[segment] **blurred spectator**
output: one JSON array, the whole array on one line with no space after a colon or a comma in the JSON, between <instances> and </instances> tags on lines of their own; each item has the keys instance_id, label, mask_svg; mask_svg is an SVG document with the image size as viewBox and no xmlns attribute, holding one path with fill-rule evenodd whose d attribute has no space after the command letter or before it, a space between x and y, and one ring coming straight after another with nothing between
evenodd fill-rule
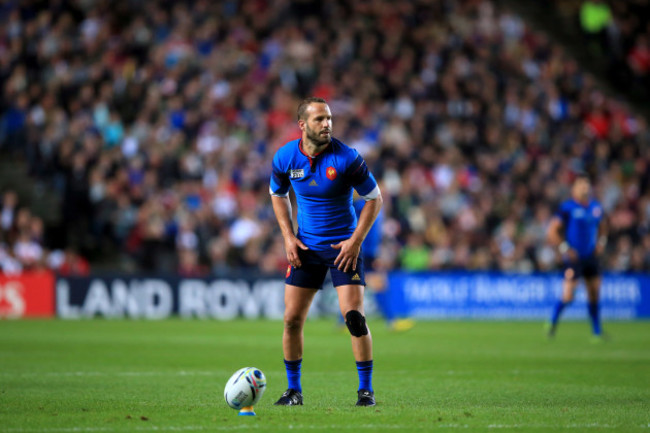
<instances>
[{"instance_id":1,"label":"blurred spectator","mask_svg":"<svg viewBox=\"0 0 650 433\"><path fill-rule=\"evenodd\" d=\"M587 0L582 3L580 10L580 22L583 32L595 39L602 46L606 41L606 31L613 21L612 13L608 4L603 0Z\"/></svg>"},{"instance_id":2,"label":"blurred spectator","mask_svg":"<svg viewBox=\"0 0 650 433\"><path fill-rule=\"evenodd\" d=\"M16 193L12 190L8 190L4 192L2 200L2 206L0 210L0 230L2 230L2 233L8 234L11 229L13 228L15 219L18 202L18 197Z\"/></svg>"},{"instance_id":3,"label":"blurred spectator","mask_svg":"<svg viewBox=\"0 0 650 433\"><path fill-rule=\"evenodd\" d=\"M29 101L27 97L23 92L16 96L16 101L12 104L0 119L0 148L10 152L16 152L21 146L25 139L25 130L27 115L27 110Z\"/></svg>"},{"instance_id":4,"label":"blurred spectator","mask_svg":"<svg viewBox=\"0 0 650 433\"><path fill-rule=\"evenodd\" d=\"M59 250L49 251L46 244L45 226L42 219L33 215L29 208L20 205L17 193L11 189L2 192L3 199L0 214L0 273L9 274L16 274L26 271L42 270L48 268L66 275L88 275L90 270L89 262L70 247L65 254Z\"/></svg>"},{"instance_id":5,"label":"blurred spectator","mask_svg":"<svg viewBox=\"0 0 650 433\"><path fill-rule=\"evenodd\" d=\"M648 37L644 35L639 35L636 39L635 45L633 46L628 55L628 63L630 67L636 75L643 76L647 75L650 71L650 48L648 45Z\"/></svg>"},{"instance_id":6,"label":"blurred spectator","mask_svg":"<svg viewBox=\"0 0 650 433\"><path fill-rule=\"evenodd\" d=\"M3 244L0 244L0 270L3 274L10 275L19 274L23 271L23 267L19 261L15 258L12 250L7 248L7 246Z\"/></svg>"},{"instance_id":7,"label":"blurred spectator","mask_svg":"<svg viewBox=\"0 0 650 433\"><path fill-rule=\"evenodd\" d=\"M627 64L632 72L633 78L638 86L646 89L650 88L650 47L648 41L650 37L650 32L647 34L642 34L637 37L634 45L630 50L627 56Z\"/></svg>"},{"instance_id":8,"label":"blurred spectator","mask_svg":"<svg viewBox=\"0 0 650 433\"><path fill-rule=\"evenodd\" d=\"M405 270L416 271L425 270L429 268L430 254L429 248L424 243L422 237L417 234L413 233L408 236L407 244L403 248L401 252L400 262L401 268Z\"/></svg>"},{"instance_id":9,"label":"blurred spectator","mask_svg":"<svg viewBox=\"0 0 650 433\"><path fill-rule=\"evenodd\" d=\"M196 251L191 249L181 249L178 254L179 262L177 272L180 276L193 278L204 277L208 275L208 269L199 263L198 255Z\"/></svg>"},{"instance_id":10,"label":"blurred spectator","mask_svg":"<svg viewBox=\"0 0 650 433\"><path fill-rule=\"evenodd\" d=\"M90 273L90 267L88 261L84 258L80 256L76 250L72 248L69 248L65 250L62 262L55 268L61 276L88 276Z\"/></svg>"}]
</instances>

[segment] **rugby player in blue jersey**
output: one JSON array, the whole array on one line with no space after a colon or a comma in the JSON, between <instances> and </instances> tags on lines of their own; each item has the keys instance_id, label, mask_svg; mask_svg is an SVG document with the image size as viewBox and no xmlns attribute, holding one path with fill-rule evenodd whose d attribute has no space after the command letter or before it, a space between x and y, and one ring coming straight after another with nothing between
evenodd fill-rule
<instances>
[{"instance_id":1,"label":"rugby player in blue jersey","mask_svg":"<svg viewBox=\"0 0 650 433\"><path fill-rule=\"evenodd\" d=\"M363 259L360 255L361 246L381 208L382 198L376 181L358 152L332 137L332 115L329 107L324 99L311 97L302 101L298 108L298 124L302 132L302 138L287 143L277 151L273 159L270 187L273 208L284 239L287 257L290 264L286 274L283 343L284 360L288 381L288 388L275 405L302 405L301 368L303 353L303 328L310 305L316 293L321 288L328 269L338 295L340 309L350 333L359 379L356 405L361 406L375 406L375 401L372 380L373 359L371 335L364 315L363 297L365 284ZM295 192L297 207L297 232L294 231L289 193L290 187ZM353 188L366 201L358 219L353 206Z\"/></svg>"},{"instance_id":2,"label":"rugby player in blue jersey","mask_svg":"<svg viewBox=\"0 0 650 433\"><path fill-rule=\"evenodd\" d=\"M548 326L548 337L554 337L560 316L565 307L573 301L579 278L584 278L588 299L588 311L592 326L593 335L597 339L601 339L601 328L599 308L599 295L601 282L599 266L599 257L604 250L607 240L602 206L599 202L591 197L591 185L588 176L580 174L575 180L572 186L572 198L562 203L558 211L551 221L548 230L548 238L550 243L557 247L564 261L564 276L562 297L553 310L551 320Z\"/></svg>"}]
</instances>

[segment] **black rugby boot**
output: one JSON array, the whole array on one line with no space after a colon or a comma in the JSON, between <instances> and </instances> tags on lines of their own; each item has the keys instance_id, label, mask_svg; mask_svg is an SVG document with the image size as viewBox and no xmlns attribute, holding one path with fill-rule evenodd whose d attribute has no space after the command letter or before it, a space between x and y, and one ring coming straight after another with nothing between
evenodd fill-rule
<instances>
[{"instance_id":1,"label":"black rugby boot","mask_svg":"<svg viewBox=\"0 0 650 433\"><path fill-rule=\"evenodd\" d=\"M303 405L303 398L302 393L294 389L287 389L282 395L278 401L273 404L276 405L292 406L296 405Z\"/></svg>"},{"instance_id":2,"label":"black rugby boot","mask_svg":"<svg viewBox=\"0 0 650 433\"><path fill-rule=\"evenodd\" d=\"M376 402L374 396L374 392L366 389L363 389L358 391L358 402L357 400L356 406L375 406Z\"/></svg>"}]
</instances>

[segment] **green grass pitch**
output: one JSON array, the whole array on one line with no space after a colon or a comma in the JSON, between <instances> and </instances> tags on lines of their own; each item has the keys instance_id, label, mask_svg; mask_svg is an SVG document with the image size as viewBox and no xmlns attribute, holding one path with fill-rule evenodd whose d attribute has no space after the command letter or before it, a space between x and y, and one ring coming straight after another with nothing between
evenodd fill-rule
<instances>
[{"instance_id":1,"label":"green grass pitch","mask_svg":"<svg viewBox=\"0 0 650 433\"><path fill-rule=\"evenodd\" d=\"M420 432L425 431L650 432L650 322L605 323L611 339L598 345L590 342L587 322L563 322L554 341L545 341L540 322L420 322L409 333L390 333L379 319L370 321L375 344L374 384L378 405L372 408L355 408L357 377L348 334L335 327L335 320L311 320L306 324L303 375L305 407L276 407L272 404L286 388L281 348L282 323L274 321L237 321L229 322L190 320L140 321L89 320L85 321L0 321L0 432L226 432L233 431L286 432L290 431L341 432ZM269 386L256 408L257 417L240 417L223 402L223 388L231 373L244 366L256 366L265 372Z\"/></svg>"}]
</instances>

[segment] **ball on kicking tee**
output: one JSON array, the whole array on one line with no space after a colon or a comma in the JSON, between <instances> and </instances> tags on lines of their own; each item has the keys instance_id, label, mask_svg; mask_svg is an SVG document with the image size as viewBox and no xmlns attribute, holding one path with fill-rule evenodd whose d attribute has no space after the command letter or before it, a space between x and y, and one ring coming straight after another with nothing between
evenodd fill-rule
<instances>
[{"instance_id":1,"label":"ball on kicking tee","mask_svg":"<svg viewBox=\"0 0 650 433\"><path fill-rule=\"evenodd\" d=\"M266 378L262 371L254 367L245 367L234 373L228 381L224 390L224 397L227 404L232 408L237 410L254 405L260 400L266 388Z\"/></svg>"}]
</instances>

